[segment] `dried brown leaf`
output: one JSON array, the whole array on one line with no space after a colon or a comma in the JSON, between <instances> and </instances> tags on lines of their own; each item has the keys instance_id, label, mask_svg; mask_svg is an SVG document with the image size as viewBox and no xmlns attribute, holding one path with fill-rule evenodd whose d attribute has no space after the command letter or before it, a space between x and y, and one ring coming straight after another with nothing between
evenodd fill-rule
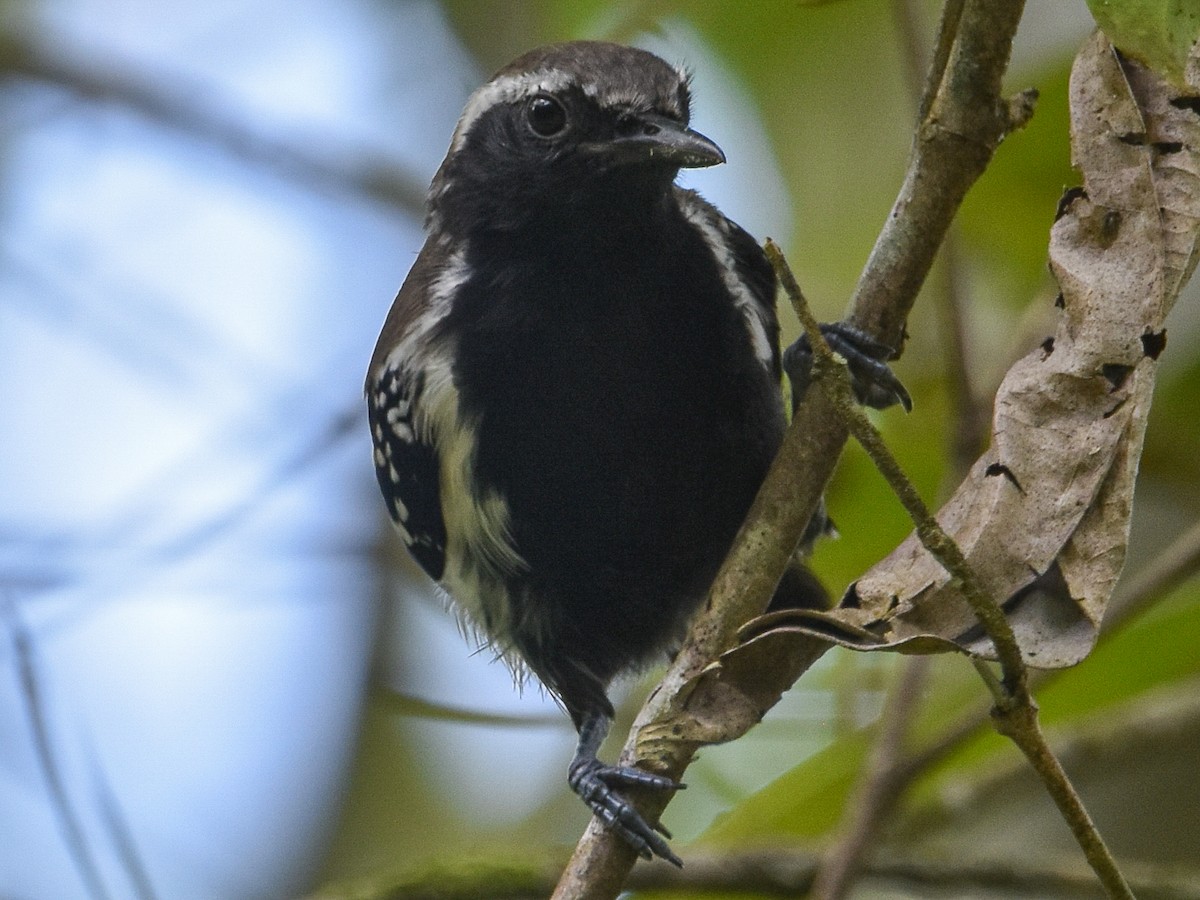
<instances>
[{"instance_id":1,"label":"dried brown leaf","mask_svg":"<svg viewBox=\"0 0 1200 900\"><path fill-rule=\"evenodd\" d=\"M780 631L760 635L744 641L723 654L676 693L670 712L659 716L654 723L643 726L638 735L637 756L641 759L653 758L660 749L683 742L698 746L735 740L758 723L796 679L827 647L826 641Z\"/></svg>"},{"instance_id":2,"label":"dried brown leaf","mask_svg":"<svg viewBox=\"0 0 1200 900\"><path fill-rule=\"evenodd\" d=\"M1063 312L1054 338L1016 363L1005 376L994 405L992 444L937 516L988 590L1001 599L1028 664L1040 667L1070 666L1088 654L1125 559L1132 494L1159 354L1165 338L1163 320L1195 266L1200 225L1200 120L1196 99L1183 97L1137 64L1120 58L1099 32L1080 50L1070 79L1073 160L1084 176L1084 190L1069 201L1051 232L1050 262L1062 292ZM992 647L954 582L913 535L851 587L839 608L827 613L781 613L752 622L744 634L757 640L776 632L824 638L853 648L927 652L952 649L991 657Z\"/></svg>"}]
</instances>

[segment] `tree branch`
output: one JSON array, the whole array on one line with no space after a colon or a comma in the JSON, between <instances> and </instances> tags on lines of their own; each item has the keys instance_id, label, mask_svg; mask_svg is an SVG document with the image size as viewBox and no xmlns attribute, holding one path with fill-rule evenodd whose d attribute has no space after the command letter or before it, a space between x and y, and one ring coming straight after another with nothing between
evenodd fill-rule
<instances>
[{"instance_id":1,"label":"tree branch","mask_svg":"<svg viewBox=\"0 0 1200 900\"><path fill-rule=\"evenodd\" d=\"M1177 587L1200 574L1200 524L1196 524L1146 564L1142 569L1123 581L1111 603L1098 640L1098 646L1107 643ZM989 722L989 710L982 707L966 712L935 741L900 762L897 777L901 788L914 781L968 740L974 738ZM1068 669L1038 670L1032 673L1031 684L1040 690L1067 675Z\"/></svg>"},{"instance_id":2,"label":"tree branch","mask_svg":"<svg viewBox=\"0 0 1200 900\"><path fill-rule=\"evenodd\" d=\"M904 473L880 435L855 400L848 370L837 363L777 246L768 241L767 252L809 338L814 357L814 383L828 392L852 435L866 451L912 518L920 542L951 576L992 642L1004 676L1002 682L997 682L986 662L975 660L976 667L995 698L993 717L997 730L1016 744L1036 770L1110 897L1133 899L1130 888L1057 757L1052 752L1039 725L1037 705L1029 690L1029 675L1016 638L1005 614L970 565L959 546L940 525Z\"/></svg>"},{"instance_id":3,"label":"tree branch","mask_svg":"<svg viewBox=\"0 0 1200 900\"><path fill-rule=\"evenodd\" d=\"M921 656L901 661L882 710L865 769L831 845L822 854L811 893L817 900L833 900L845 896L859 875L885 818L892 813L914 777L914 757L907 756L903 744L918 697L929 671L929 660ZM951 448L951 476L954 484L965 474L986 442L990 410L974 394L965 351L967 340L962 310L962 275L956 247L956 229L953 225L942 243L937 266L941 273L931 297L938 311L947 387L955 425ZM949 4L943 9L934 58L927 64L930 54L923 35L925 11L919 0L893 0L892 7L906 76L919 122L925 118L941 83L963 3Z\"/></svg>"},{"instance_id":4,"label":"tree branch","mask_svg":"<svg viewBox=\"0 0 1200 900\"><path fill-rule=\"evenodd\" d=\"M781 251L773 242L767 242L767 253L807 335L813 352L813 382L825 390L847 428L870 457L912 519L922 544L958 582L961 592L991 639L1004 672L1003 691L994 691L998 706L1028 700L1027 671L1011 627L1003 612L971 569L958 545L942 528L854 397L848 370L840 364L825 340Z\"/></svg>"},{"instance_id":5,"label":"tree branch","mask_svg":"<svg viewBox=\"0 0 1200 900\"><path fill-rule=\"evenodd\" d=\"M1186 581L1200 574L1200 521L1177 538L1131 577L1125 579L1118 588L1106 613L1101 634L1102 640L1130 621L1135 619L1168 593Z\"/></svg>"},{"instance_id":6,"label":"tree branch","mask_svg":"<svg viewBox=\"0 0 1200 900\"><path fill-rule=\"evenodd\" d=\"M832 845L822 856L815 875L811 893L813 900L839 900L845 896L864 866L864 861L885 817L895 806L905 785L904 746L915 708L929 669L929 658L916 657L903 661L901 675L895 679L879 721L878 732L867 761L866 770L840 834Z\"/></svg>"},{"instance_id":7,"label":"tree branch","mask_svg":"<svg viewBox=\"0 0 1200 900\"><path fill-rule=\"evenodd\" d=\"M99 900L106 900L111 896L106 888L100 865L88 840L81 816L70 796L59 759L54 750L41 678L35 654L35 645L18 612L15 602L6 597L0 607L13 645L13 661L20 687L23 710L30 729L38 767L45 783L66 850L90 896Z\"/></svg>"},{"instance_id":8,"label":"tree branch","mask_svg":"<svg viewBox=\"0 0 1200 900\"><path fill-rule=\"evenodd\" d=\"M885 853L863 865L863 876L933 894L948 891L1005 892L1014 896L1039 897L1093 896L1095 878L1090 870L1072 860L1043 860L947 859ZM452 867L433 867L401 874L371 875L327 885L306 896L303 900L473 900L485 896L492 900L538 900L547 896L554 883L557 865L540 860L459 861ZM639 867L629 878L628 887L635 890L684 892L691 897L748 893L792 899L811 890L818 863L817 855L800 847L743 850L735 853L714 852L689 854L683 871L667 865ZM1200 870L1175 866L1144 865L1131 867L1131 880L1141 900L1200 900Z\"/></svg>"},{"instance_id":9,"label":"tree branch","mask_svg":"<svg viewBox=\"0 0 1200 900\"><path fill-rule=\"evenodd\" d=\"M424 213L424 183L408 168L361 148L339 147L327 136L287 142L231 115L220 106L201 99L212 93L207 85L186 83L168 74L137 69L94 58L78 46L65 51L15 32L0 33L0 78L24 78L60 88L86 100L121 107L159 125L212 144L241 159L298 182L382 204L422 220ZM324 148L324 152L314 152L310 147Z\"/></svg>"}]
</instances>

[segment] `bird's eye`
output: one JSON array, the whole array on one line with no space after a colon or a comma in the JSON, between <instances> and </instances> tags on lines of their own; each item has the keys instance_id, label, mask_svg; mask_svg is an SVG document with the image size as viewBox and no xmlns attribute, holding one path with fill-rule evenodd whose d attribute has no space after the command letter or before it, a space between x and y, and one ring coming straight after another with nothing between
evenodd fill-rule
<instances>
[{"instance_id":1,"label":"bird's eye","mask_svg":"<svg viewBox=\"0 0 1200 900\"><path fill-rule=\"evenodd\" d=\"M559 101L547 95L539 94L529 101L526 112L528 122L534 133L542 137L553 137L564 131L567 124L567 112Z\"/></svg>"}]
</instances>

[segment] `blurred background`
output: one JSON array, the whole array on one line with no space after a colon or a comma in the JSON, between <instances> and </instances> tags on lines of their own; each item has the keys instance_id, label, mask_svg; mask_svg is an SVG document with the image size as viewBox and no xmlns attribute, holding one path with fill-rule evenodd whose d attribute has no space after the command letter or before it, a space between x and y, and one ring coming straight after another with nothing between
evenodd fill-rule
<instances>
[{"instance_id":1,"label":"blurred background","mask_svg":"<svg viewBox=\"0 0 1200 900\"><path fill-rule=\"evenodd\" d=\"M586 36L635 43L694 70L695 125L723 146L730 164L684 177L753 234L781 241L822 319L838 319L901 180L936 4L908 0L845 0L841 2L388 0L0 0L0 898L266 898L299 896L322 885L335 897L367 877L467 859L556 859L575 841L588 816L564 782L575 733L552 702L472 645L394 540L374 483L360 387L380 323L421 243L422 198L466 98L496 67L538 43ZM704 752L665 818L680 847L821 846L840 831L885 709L905 701L906 743L927 753L876 839L882 852L907 859L1078 864L1069 833L1004 742L979 725L986 698L968 664L953 658L917 665L832 651L744 741ZM1045 270L1046 236L1060 192L1071 184L1065 90L1071 57L1092 24L1082 0L1029 4L1008 83L1043 92L1033 124L1005 144L969 202L908 329L912 338L897 371L917 399L914 414L878 418L926 498L944 497L978 447L989 398L1007 365L1053 330L1055 289ZM1097 654L1041 691L1045 719L1118 856L1144 868L1194 866L1200 854L1200 610L1194 560L1151 589L1132 589ZM1162 570L1200 516L1200 304L1194 287L1174 310L1143 462L1128 577ZM908 533L905 517L859 452L848 449L828 500L843 537L821 545L813 565L836 593ZM875 872L862 881L861 896L929 896L929 886ZM967 896L1037 896L984 883ZM626 726L646 685L624 685Z\"/></svg>"}]
</instances>

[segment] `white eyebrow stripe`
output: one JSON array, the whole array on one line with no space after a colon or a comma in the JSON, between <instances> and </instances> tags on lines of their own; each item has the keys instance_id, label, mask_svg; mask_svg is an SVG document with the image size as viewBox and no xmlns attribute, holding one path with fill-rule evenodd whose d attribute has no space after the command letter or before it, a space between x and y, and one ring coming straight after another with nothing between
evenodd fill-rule
<instances>
[{"instance_id":1,"label":"white eyebrow stripe","mask_svg":"<svg viewBox=\"0 0 1200 900\"><path fill-rule=\"evenodd\" d=\"M573 75L559 70L545 70L501 76L482 86L470 96L456 127L451 142L450 153L456 152L461 146L472 126L485 112L499 104L511 102L540 93L557 93L578 83Z\"/></svg>"}]
</instances>

